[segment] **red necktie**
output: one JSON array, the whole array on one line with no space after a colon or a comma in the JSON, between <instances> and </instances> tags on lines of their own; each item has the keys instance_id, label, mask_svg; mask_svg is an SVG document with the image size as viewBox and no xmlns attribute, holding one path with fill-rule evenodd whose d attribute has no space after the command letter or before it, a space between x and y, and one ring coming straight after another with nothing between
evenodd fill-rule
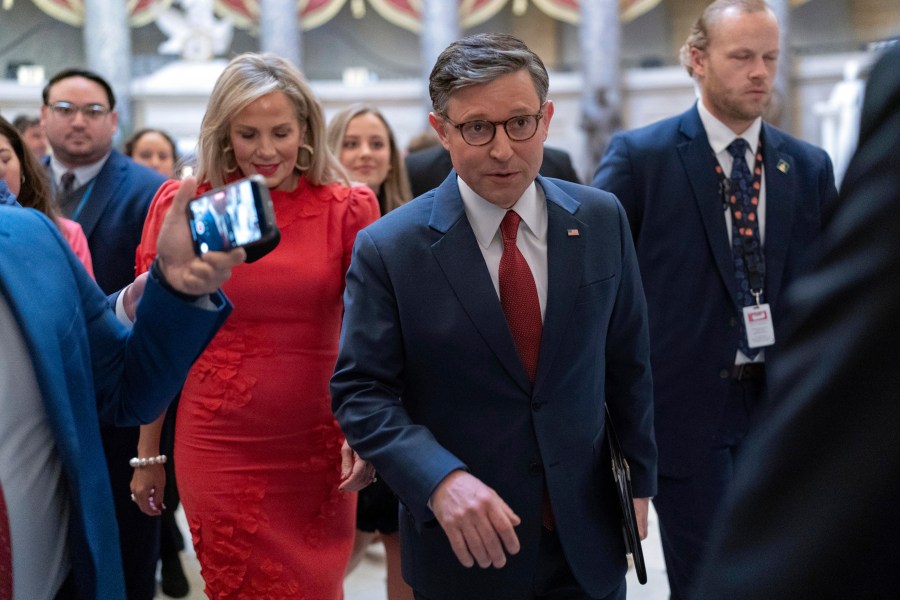
<instances>
[{"instance_id":1,"label":"red necktie","mask_svg":"<svg viewBox=\"0 0 900 600\"><path fill-rule=\"evenodd\" d=\"M3 492L2 484L0 484L0 600L12 600L12 561L11 544L9 524L6 504Z\"/></svg>"},{"instance_id":2,"label":"red necktie","mask_svg":"<svg viewBox=\"0 0 900 600\"><path fill-rule=\"evenodd\" d=\"M531 271L524 257L516 246L518 227L522 218L515 212L511 210L506 213L500 227L504 245L504 249L499 268L499 281L501 304L519 354L531 381L534 382L537 367L542 329L542 319L536 285ZM555 525L545 483L542 513L542 525L549 530L553 530Z\"/></svg>"},{"instance_id":3,"label":"red necktie","mask_svg":"<svg viewBox=\"0 0 900 600\"><path fill-rule=\"evenodd\" d=\"M542 320L537 290L532 273L524 257L516 246L518 228L521 218L518 214L511 210L506 213L500 226L504 247L499 266L499 283L501 304L520 357L531 381L534 382L537 367L542 328Z\"/></svg>"}]
</instances>

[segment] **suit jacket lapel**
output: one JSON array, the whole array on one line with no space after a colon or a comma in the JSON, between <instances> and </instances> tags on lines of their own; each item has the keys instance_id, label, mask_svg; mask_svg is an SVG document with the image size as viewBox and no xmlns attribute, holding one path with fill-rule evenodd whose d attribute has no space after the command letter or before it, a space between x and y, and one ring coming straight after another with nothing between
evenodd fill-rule
<instances>
[{"instance_id":1,"label":"suit jacket lapel","mask_svg":"<svg viewBox=\"0 0 900 600\"><path fill-rule=\"evenodd\" d=\"M88 182L90 196L79 214L78 221L84 231L86 237L90 238L100 218L103 214L108 204L116 194L116 190L120 185L126 165L124 157L113 149L108 159L92 182Z\"/></svg>"},{"instance_id":2,"label":"suit jacket lapel","mask_svg":"<svg viewBox=\"0 0 900 600\"><path fill-rule=\"evenodd\" d=\"M539 389L545 379L562 342L582 278L586 238L591 233L586 225L573 215L580 204L546 179L539 177L538 182L543 188L547 199L548 221L547 243L548 283L548 295L543 327L535 389ZM579 236L569 236L569 230L578 230Z\"/></svg>"},{"instance_id":3,"label":"suit jacket lapel","mask_svg":"<svg viewBox=\"0 0 900 600\"><path fill-rule=\"evenodd\" d=\"M779 294L791 234L794 199L790 191L798 188L794 184L797 170L792 169L794 160L792 156L782 151L784 141L779 132L763 122L763 155L765 182L766 202L764 255L766 272L765 291L767 301L774 304Z\"/></svg>"},{"instance_id":4,"label":"suit jacket lapel","mask_svg":"<svg viewBox=\"0 0 900 600\"><path fill-rule=\"evenodd\" d=\"M530 393L532 387L518 354L488 270L473 231L466 217L454 171L436 190L430 223L432 228L444 234L432 247L433 253L462 306L485 342L492 350L513 379L526 391Z\"/></svg>"},{"instance_id":5,"label":"suit jacket lapel","mask_svg":"<svg viewBox=\"0 0 900 600\"><path fill-rule=\"evenodd\" d=\"M724 221L724 201L719 189L720 181L715 171L716 160L695 106L682 117L680 131L686 140L677 146L685 171L685 175L690 184L704 227L711 252L726 289L731 290L735 279L731 248Z\"/></svg>"}]
</instances>

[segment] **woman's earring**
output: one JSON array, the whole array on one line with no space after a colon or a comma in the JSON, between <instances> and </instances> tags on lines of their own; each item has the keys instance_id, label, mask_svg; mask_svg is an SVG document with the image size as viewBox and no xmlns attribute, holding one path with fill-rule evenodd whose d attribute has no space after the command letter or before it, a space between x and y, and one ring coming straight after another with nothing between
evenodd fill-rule
<instances>
[{"instance_id":1,"label":"woman's earring","mask_svg":"<svg viewBox=\"0 0 900 600\"><path fill-rule=\"evenodd\" d=\"M230 146L226 146L223 151L225 158L225 169L226 173L233 173L238 171L238 167L236 159L233 148ZM230 155L231 159L228 159Z\"/></svg>"},{"instance_id":2,"label":"woman's earring","mask_svg":"<svg viewBox=\"0 0 900 600\"><path fill-rule=\"evenodd\" d=\"M302 172L307 170L311 168L313 160L314 152L313 147L307 144L301 144L298 149L297 160L295 166L298 170ZM309 153L309 162L305 165L301 164L300 159L301 152L305 150Z\"/></svg>"}]
</instances>

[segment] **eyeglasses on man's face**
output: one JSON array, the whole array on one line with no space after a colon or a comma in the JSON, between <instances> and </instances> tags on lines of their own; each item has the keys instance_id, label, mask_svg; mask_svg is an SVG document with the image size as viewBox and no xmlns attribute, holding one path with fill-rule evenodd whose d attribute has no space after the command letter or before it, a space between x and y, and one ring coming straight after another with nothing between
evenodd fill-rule
<instances>
[{"instance_id":1,"label":"eyeglasses on man's face","mask_svg":"<svg viewBox=\"0 0 900 600\"><path fill-rule=\"evenodd\" d=\"M55 116L65 119L70 119L80 112L86 119L93 120L99 119L109 113L112 110L100 104L89 104L82 106L78 106L72 103L65 101L59 101L48 105Z\"/></svg>"},{"instance_id":2,"label":"eyeglasses on man's face","mask_svg":"<svg viewBox=\"0 0 900 600\"><path fill-rule=\"evenodd\" d=\"M442 115L445 120L459 131L464 141L468 144L474 146L482 146L488 144L495 138L497 125L502 125L509 139L513 141L525 141L531 139L536 133L540 119L545 115L541 112L535 114L515 116L504 121L475 120L457 124L446 115Z\"/></svg>"}]
</instances>

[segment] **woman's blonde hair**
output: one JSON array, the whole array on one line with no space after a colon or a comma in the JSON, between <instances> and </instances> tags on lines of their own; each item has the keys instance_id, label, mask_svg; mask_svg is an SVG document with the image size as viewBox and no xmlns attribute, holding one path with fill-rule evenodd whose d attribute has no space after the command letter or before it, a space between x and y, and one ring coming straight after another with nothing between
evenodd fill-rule
<instances>
[{"instance_id":1,"label":"woman's blonde hair","mask_svg":"<svg viewBox=\"0 0 900 600\"><path fill-rule=\"evenodd\" d=\"M340 156L343 140L350 122L359 115L371 114L380 120L384 125L388 134L390 153L390 168L380 190L377 194L382 215L394 209L408 201L413 197L404 161L392 130L382 113L375 107L363 104L354 104L336 114L329 123L327 130L327 143L335 156Z\"/></svg>"},{"instance_id":2,"label":"woman's blonde hair","mask_svg":"<svg viewBox=\"0 0 900 600\"><path fill-rule=\"evenodd\" d=\"M197 176L199 181L208 181L214 188L224 184L228 174L236 168L229 135L231 122L237 114L258 99L273 92L283 92L294 105L298 120L307 126L302 144L313 148L312 155L307 149L298 148L298 169L312 185L322 185L333 182L349 183L346 173L337 159L325 143L325 124L324 111L300 71L286 60L272 53L244 53L231 60L216 82L201 124L198 146Z\"/></svg>"}]
</instances>

